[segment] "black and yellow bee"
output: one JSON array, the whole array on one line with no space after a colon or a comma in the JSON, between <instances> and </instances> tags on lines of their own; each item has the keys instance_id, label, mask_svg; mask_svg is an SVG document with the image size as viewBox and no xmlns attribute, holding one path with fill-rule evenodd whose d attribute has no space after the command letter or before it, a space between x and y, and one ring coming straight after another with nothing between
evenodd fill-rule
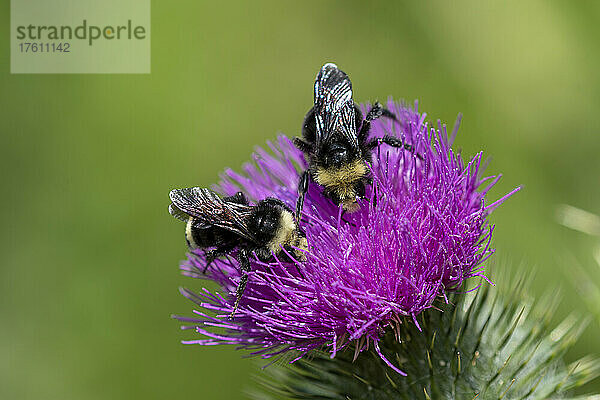
<instances>
[{"instance_id":1,"label":"black and yellow bee","mask_svg":"<svg viewBox=\"0 0 600 400\"><path fill-rule=\"evenodd\" d=\"M260 260L269 261L275 253L281 259L286 259L285 253L281 253L282 248L302 261L305 255L302 250L307 251L307 241L305 236L299 229L291 209L277 198L267 198L260 201L255 205L250 205L244 194L240 192L233 196L222 198L214 192L204 188L194 187L190 188L171 190L170 197L172 203L169 207L170 214L186 223L185 237L190 248L212 249L206 252L206 264L204 272L216 258L226 256L237 249L237 256L242 273L236 292L236 298L231 317L235 314L248 280L246 272L250 270L249 256L254 252Z\"/></svg>"},{"instance_id":2,"label":"black and yellow bee","mask_svg":"<svg viewBox=\"0 0 600 400\"><path fill-rule=\"evenodd\" d=\"M348 76L333 63L327 63L321 69L316 79L314 89L314 104L305 117L302 129L302 138L298 137L294 138L294 145L306 155L309 167L302 175L298 187L299 195L296 208L296 217L300 218L310 179L324 188L323 194L349 213L360 208L356 200L365 196L365 185L372 182L367 163L371 161L372 150L382 143L414 152L413 146L402 142L399 138L387 135L367 141L372 121L382 116L395 119L395 115L376 103L366 115L363 121L363 114L352 99L352 85Z\"/></svg>"}]
</instances>

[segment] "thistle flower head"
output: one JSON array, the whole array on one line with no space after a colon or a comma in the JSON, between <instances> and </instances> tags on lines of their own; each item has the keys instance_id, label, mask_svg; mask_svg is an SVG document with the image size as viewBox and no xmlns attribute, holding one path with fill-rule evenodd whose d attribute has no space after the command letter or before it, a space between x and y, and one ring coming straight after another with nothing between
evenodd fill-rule
<instances>
[{"instance_id":1,"label":"thistle flower head","mask_svg":"<svg viewBox=\"0 0 600 400\"><path fill-rule=\"evenodd\" d=\"M426 115L418 112L416 102L413 108L390 101L386 106L398 117L397 121L383 118L372 123L371 136L393 135L414 147L414 152L382 145L374 151L370 170L373 180L357 212L342 215L342 210L322 195L320 187L312 182L307 193L301 225L306 234L309 250L304 261L289 263L278 260L267 264L253 257L248 286L234 319L226 320L234 304L234 295L241 273L233 257L215 260L204 276L205 258L202 251L193 251L181 267L187 276L214 280L224 289L224 295L204 289L199 294L183 289L183 294L199 306L193 318L176 317L191 324L184 329L194 329L203 337L185 342L208 345L233 344L266 358L293 351L297 359L312 349L325 348L331 356L354 341L357 355L370 346L393 368L379 349L378 342L388 326L400 333L402 321L411 321L418 326L416 316L448 292L459 288L468 277L483 276L483 264L494 251L490 246L493 227L487 220L488 214L517 189L495 202L486 202L485 195L501 176L482 177L483 165L481 152L467 162L451 149L459 121L450 135L440 122L434 129L425 121ZM269 196L276 197L293 207L296 201L299 175L307 166L303 155L287 137L280 136L276 143L268 143L271 153L258 147L251 163L244 165L242 175L227 169L215 190L230 196L241 190L254 202Z\"/></svg>"}]
</instances>

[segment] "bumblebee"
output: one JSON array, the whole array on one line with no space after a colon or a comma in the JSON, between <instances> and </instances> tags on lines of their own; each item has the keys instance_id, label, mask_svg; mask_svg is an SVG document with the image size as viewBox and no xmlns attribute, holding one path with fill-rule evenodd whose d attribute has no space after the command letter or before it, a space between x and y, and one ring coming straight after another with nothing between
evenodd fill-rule
<instances>
[{"instance_id":1,"label":"bumblebee","mask_svg":"<svg viewBox=\"0 0 600 400\"><path fill-rule=\"evenodd\" d=\"M302 137L294 138L294 145L305 154L309 167L301 176L298 186L299 195L296 207L296 217L300 218L304 202L304 198L311 180L323 187L323 195L342 207L345 212L352 212L360 208L356 200L365 196L365 185L372 181L368 166L373 150L382 143L398 148L402 148L414 153L413 145L403 143L399 138L388 135L367 140L372 121L382 116L396 120L395 115L377 103L369 110L364 119L362 113L352 98L352 85L348 76L333 63L327 63L319 71L314 86L314 106L307 112L302 129Z\"/></svg>"},{"instance_id":2,"label":"bumblebee","mask_svg":"<svg viewBox=\"0 0 600 400\"><path fill-rule=\"evenodd\" d=\"M307 241L305 236L298 228L292 210L277 198L267 198L260 201L255 205L250 205L244 194L239 192L233 196L222 198L214 192L204 188L194 187L190 188L172 190L169 195L172 202L169 207L170 214L186 223L185 236L190 249L206 249L206 264L204 272L216 258L226 256L235 251L242 273L236 292L236 299L230 318L235 314L245 289L248 279L247 273L250 269L249 257L254 252L261 261L269 261L275 253L284 259L289 258L284 253L280 255L282 248L299 259L305 259L302 250L307 251Z\"/></svg>"}]
</instances>

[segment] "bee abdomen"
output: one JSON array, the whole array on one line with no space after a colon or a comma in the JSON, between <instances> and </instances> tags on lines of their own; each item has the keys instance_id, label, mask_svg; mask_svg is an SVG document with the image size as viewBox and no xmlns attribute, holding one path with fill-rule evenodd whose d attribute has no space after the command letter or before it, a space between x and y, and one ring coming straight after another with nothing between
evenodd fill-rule
<instances>
[{"instance_id":1,"label":"bee abdomen","mask_svg":"<svg viewBox=\"0 0 600 400\"><path fill-rule=\"evenodd\" d=\"M187 244L190 249L194 249L199 247L199 246L194 237L194 230L193 226L194 220L191 216L186 223L185 236Z\"/></svg>"},{"instance_id":2,"label":"bee abdomen","mask_svg":"<svg viewBox=\"0 0 600 400\"><path fill-rule=\"evenodd\" d=\"M215 236L214 228L201 228L194 226L199 221L191 217L187 221L185 232L186 241L189 247L192 249L209 247L215 244L216 239Z\"/></svg>"},{"instance_id":3,"label":"bee abdomen","mask_svg":"<svg viewBox=\"0 0 600 400\"><path fill-rule=\"evenodd\" d=\"M198 219L190 217L186 223L185 236L187 244L191 249L217 247L225 243L229 243L239 241L239 238L234 234L225 230L212 226L200 226Z\"/></svg>"}]
</instances>

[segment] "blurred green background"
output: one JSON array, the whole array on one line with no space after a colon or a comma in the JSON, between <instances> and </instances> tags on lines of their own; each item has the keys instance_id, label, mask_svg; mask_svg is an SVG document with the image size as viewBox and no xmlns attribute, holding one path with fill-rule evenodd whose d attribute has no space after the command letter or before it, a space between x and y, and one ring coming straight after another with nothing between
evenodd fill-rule
<instances>
[{"instance_id":1,"label":"blurred green background","mask_svg":"<svg viewBox=\"0 0 600 400\"><path fill-rule=\"evenodd\" d=\"M173 187L210 185L227 165L238 169L254 148L280 132L297 135L303 116L312 103L312 82L321 64L333 60L352 77L357 102L393 97L419 101L421 110L452 125L458 112L465 114L456 144L467 156L481 150L494 158L488 172L505 174L490 198L496 198L520 184L526 188L494 213L496 259L513 261L514 269L539 269L532 292L538 294L562 284L564 300L555 320L587 309L569 278L573 258L600 283L600 273L590 254L594 239L559 226L554 219L555 206L563 202L600 214L600 135L597 111L600 107L600 1L413 2L278 2L213 2L191 1L152 1L152 72L148 75L10 75L9 70L9 1L3 1L0 11L0 132L0 168L2 180L0 247L0 399L159 399L178 398L237 399L259 371L255 361L244 359L232 348L203 348L178 344L194 333L181 332L169 314L190 314L193 305L178 294L178 286L201 289L203 282L179 276L178 262L184 255L183 227L167 214L168 192ZM568 359L592 352L600 354L599 324L593 323ZM600 381L585 388L600 390Z\"/></svg>"}]
</instances>

